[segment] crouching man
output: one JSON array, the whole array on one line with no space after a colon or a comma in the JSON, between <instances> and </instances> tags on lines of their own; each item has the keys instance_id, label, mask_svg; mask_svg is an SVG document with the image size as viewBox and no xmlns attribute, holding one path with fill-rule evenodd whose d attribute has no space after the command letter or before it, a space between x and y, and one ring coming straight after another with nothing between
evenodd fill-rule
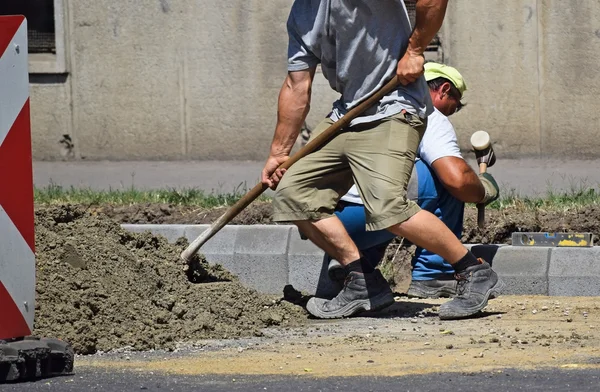
<instances>
[{"instance_id":1,"label":"crouching man","mask_svg":"<svg viewBox=\"0 0 600 392\"><path fill-rule=\"evenodd\" d=\"M460 239L463 230L464 203L479 203L488 204L497 199L499 191L496 182L489 173L477 175L465 161L460 152L455 131L448 117L460 110L463 105L460 101L467 86L461 74L455 68L437 63L426 63L424 74L435 110L428 118L427 128L418 150L418 155L408 188L408 198L416 201L421 208L435 214ZM418 247L412 261L412 281L408 291L408 296L424 298L452 297L456 295L460 280L456 280L453 267L439 255L422 248ZM387 230L365 231L365 209L355 186L340 200L336 214L366 259L370 261L374 268L382 259L387 247L396 236ZM326 254L325 261L331 279L342 283L346 275L343 268L337 261ZM490 167L495 162L494 156L484 157Z\"/></svg>"}]
</instances>

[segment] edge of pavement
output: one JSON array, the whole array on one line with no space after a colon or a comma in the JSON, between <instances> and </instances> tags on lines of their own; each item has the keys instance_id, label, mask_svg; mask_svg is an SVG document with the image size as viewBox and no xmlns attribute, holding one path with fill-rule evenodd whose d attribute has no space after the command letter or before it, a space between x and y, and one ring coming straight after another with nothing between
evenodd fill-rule
<instances>
[{"instance_id":1,"label":"edge of pavement","mask_svg":"<svg viewBox=\"0 0 600 392\"><path fill-rule=\"evenodd\" d=\"M238 276L243 284L265 294L281 294L283 287L290 284L295 288L310 295L330 285L327 273L323 266L323 252L309 241L301 239L296 227L291 225L231 225L225 227L203 246L201 250L209 263L219 264ZM505 294L514 295L580 296L600 296L600 246L590 247L538 247L485 244L466 244L476 256L481 257L490 263L506 284ZM131 232L148 232L165 237L170 243L181 237L187 238L190 242L207 229L210 225L122 224L123 228Z\"/></svg>"}]
</instances>

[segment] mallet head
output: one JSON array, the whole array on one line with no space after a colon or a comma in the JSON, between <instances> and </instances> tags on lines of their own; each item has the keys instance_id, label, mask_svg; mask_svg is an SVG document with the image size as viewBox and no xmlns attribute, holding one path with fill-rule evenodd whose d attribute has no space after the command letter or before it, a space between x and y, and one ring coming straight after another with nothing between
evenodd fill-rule
<instances>
[{"instance_id":1,"label":"mallet head","mask_svg":"<svg viewBox=\"0 0 600 392\"><path fill-rule=\"evenodd\" d=\"M471 143L474 150L478 151L487 149L491 144L491 140L489 134L485 131L481 130L473 133L471 137Z\"/></svg>"},{"instance_id":2,"label":"mallet head","mask_svg":"<svg viewBox=\"0 0 600 392\"><path fill-rule=\"evenodd\" d=\"M486 167L490 167L494 165L495 161L495 156L491 142L491 139L489 135L486 131L481 130L472 134L471 139L471 143L476 156L478 164L486 163Z\"/></svg>"}]
</instances>

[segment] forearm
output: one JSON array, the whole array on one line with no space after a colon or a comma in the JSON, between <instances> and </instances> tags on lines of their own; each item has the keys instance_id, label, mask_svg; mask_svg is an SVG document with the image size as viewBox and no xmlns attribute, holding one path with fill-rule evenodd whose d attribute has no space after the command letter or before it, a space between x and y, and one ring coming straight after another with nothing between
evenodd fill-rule
<instances>
[{"instance_id":1,"label":"forearm","mask_svg":"<svg viewBox=\"0 0 600 392\"><path fill-rule=\"evenodd\" d=\"M467 203L478 203L484 198L485 192L483 185L474 171L470 170L470 171L463 173L463 180L461 186L455 187L447 187L448 191L456 198L461 201Z\"/></svg>"},{"instance_id":2,"label":"forearm","mask_svg":"<svg viewBox=\"0 0 600 392\"><path fill-rule=\"evenodd\" d=\"M278 103L277 123L273 140L271 146L270 156L288 156L297 138L303 123L309 111L310 107L311 85L312 81L310 77L308 78L290 74L286 79L280 92Z\"/></svg>"},{"instance_id":3,"label":"forearm","mask_svg":"<svg viewBox=\"0 0 600 392\"><path fill-rule=\"evenodd\" d=\"M443 22L447 6L448 0L418 0L416 4L416 18L414 30L409 40L407 51L414 54L422 55L441 27Z\"/></svg>"},{"instance_id":4,"label":"forearm","mask_svg":"<svg viewBox=\"0 0 600 392\"><path fill-rule=\"evenodd\" d=\"M437 177L446 190L453 196L463 202L468 203L478 203L485 197L485 190L477 174L462 158L454 157L442 157L432 163L432 168Z\"/></svg>"}]
</instances>

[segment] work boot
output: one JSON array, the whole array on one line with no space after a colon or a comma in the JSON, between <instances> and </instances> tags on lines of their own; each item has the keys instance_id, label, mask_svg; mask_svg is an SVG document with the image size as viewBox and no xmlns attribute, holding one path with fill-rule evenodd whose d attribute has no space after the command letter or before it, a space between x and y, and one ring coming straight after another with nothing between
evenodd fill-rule
<instances>
[{"instance_id":1,"label":"work boot","mask_svg":"<svg viewBox=\"0 0 600 392\"><path fill-rule=\"evenodd\" d=\"M428 280L412 280L407 293L407 297L426 298L448 298L456 296L457 280L453 275L446 275L438 279Z\"/></svg>"},{"instance_id":2,"label":"work boot","mask_svg":"<svg viewBox=\"0 0 600 392\"><path fill-rule=\"evenodd\" d=\"M347 317L361 311L378 310L386 307L394 303L394 297L389 285L378 269L371 273L365 273L353 271L349 272L345 281L344 286L340 293L334 298L330 300L314 297L309 300L306 307L309 313L318 318L338 318Z\"/></svg>"},{"instance_id":3,"label":"work boot","mask_svg":"<svg viewBox=\"0 0 600 392\"><path fill-rule=\"evenodd\" d=\"M488 300L499 296L501 291L505 285L487 262L482 261L482 263L469 267L462 272L455 275L457 280L457 295L451 300L441 305L439 309L439 318L445 320L463 318L473 315L481 311L487 304Z\"/></svg>"},{"instance_id":4,"label":"work boot","mask_svg":"<svg viewBox=\"0 0 600 392\"><path fill-rule=\"evenodd\" d=\"M347 274L344 268L338 261L334 259L330 259L328 266L328 275L330 280L339 284L343 285L346 278Z\"/></svg>"}]
</instances>

